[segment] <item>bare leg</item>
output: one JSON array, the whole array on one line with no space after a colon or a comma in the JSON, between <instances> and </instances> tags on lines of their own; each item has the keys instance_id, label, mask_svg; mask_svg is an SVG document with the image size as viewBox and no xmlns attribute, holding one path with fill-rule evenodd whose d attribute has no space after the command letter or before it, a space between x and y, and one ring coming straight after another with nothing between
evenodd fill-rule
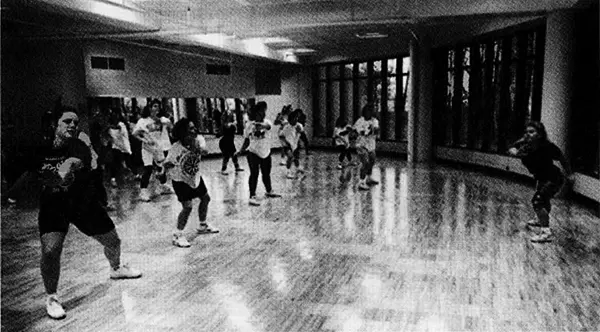
<instances>
[{"instance_id":1,"label":"bare leg","mask_svg":"<svg viewBox=\"0 0 600 332\"><path fill-rule=\"evenodd\" d=\"M114 229L104 234L92 236L104 246L104 253L109 262L112 269L117 270L120 266L121 245L121 241L115 229Z\"/></svg>"},{"instance_id":2,"label":"bare leg","mask_svg":"<svg viewBox=\"0 0 600 332\"><path fill-rule=\"evenodd\" d=\"M46 233L41 236L42 253L41 262L41 272L44 285L47 294L56 294L60 273L60 262L63 245L66 233L60 232L52 232L50 233Z\"/></svg>"}]
</instances>

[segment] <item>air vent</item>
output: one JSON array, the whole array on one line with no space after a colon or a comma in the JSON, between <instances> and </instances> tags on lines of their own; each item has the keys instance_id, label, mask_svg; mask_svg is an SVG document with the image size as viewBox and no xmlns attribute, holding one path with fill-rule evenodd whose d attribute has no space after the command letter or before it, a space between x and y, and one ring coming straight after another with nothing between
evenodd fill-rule
<instances>
[{"instance_id":1,"label":"air vent","mask_svg":"<svg viewBox=\"0 0 600 332\"><path fill-rule=\"evenodd\" d=\"M123 58L103 57L95 56L91 56L91 67L94 69L101 69L116 70L125 71L125 62Z\"/></svg>"},{"instance_id":2,"label":"air vent","mask_svg":"<svg viewBox=\"0 0 600 332\"><path fill-rule=\"evenodd\" d=\"M223 65L207 64L206 69L207 76L208 75L230 75L231 70L229 65Z\"/></svg>"}]
</instances>

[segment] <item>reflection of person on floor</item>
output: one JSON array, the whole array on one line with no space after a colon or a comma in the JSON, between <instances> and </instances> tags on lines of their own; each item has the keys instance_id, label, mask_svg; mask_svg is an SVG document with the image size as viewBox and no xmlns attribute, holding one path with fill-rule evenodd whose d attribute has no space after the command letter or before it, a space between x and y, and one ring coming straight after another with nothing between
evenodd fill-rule
<instances>
[{"instance_id":1,"label":"reflection of person on floor","mask_svg":"<svg viewBox=\"0 0 600 332\"><path fill-rule=\"evenodd\" d=\"M46 307L47 313L51 318L58 319L64 318L66 314L56 294L60 272L60 259L65 238L70 224L74 224L81 232L94 238L104 246L104 253L110 264L110 277L114 279L137 278L141 276L140 272L121 263L121 241L115 229L113 222L97 198L98 190L92 174L92 158L91 149L77 137L79 119L75 111L69 108L63 108L54 114L49 123L54 133L39 148L30 161L31 170L41 181L43 185L41 195L38 221L42 247L41 272L47 294Z\"/></svg>"},{"instance_id":2,"label":"reflection of person on floor","mask_svg":"<svg viewBox=\"0 0 600 332\"><path fill-rule=\"evenodd\" d=\"M164 167L169 170L176 196L182 205L182 211L178 214L177 227L173 237L173 245L180 247L190 247L190 243L183 234L186 225L193 208L192 203L193 199L200 198L198 209L199 227L196 233L201 234L218 233L216 229L209 227L206 221L208 208L210 197L200 172L200 166L201 156L207 153L205 140L202 136L198 135L193 122L186 118L183 118L174 125L173 134L175 141L164 163Z\"/></svg>"},{"instance_id":3,"label":"reflection of person on floor","mask_svg":"<svg viewBox=\"0 0 600 332\"><path fill-rule=\"evenodd\" d=\"M510 155L518 157L522 160L523 165L531 172L536 182L536 191L531 201L538 220L528 221L528 226L533 227L540 227L541 232L530 239L534 242L547 242L552 241L553 236L549 226L549 215L551 208L551 199L561 188L565 180L565 176L558 167L554 165L553 160L558 160L571 181L571 170L569 164L560 150L557 146L548 140L546 130L543 124L539 122L533 121L527 124L524 136L511 147L508 151Z\"/></svg>"}]
</instances>

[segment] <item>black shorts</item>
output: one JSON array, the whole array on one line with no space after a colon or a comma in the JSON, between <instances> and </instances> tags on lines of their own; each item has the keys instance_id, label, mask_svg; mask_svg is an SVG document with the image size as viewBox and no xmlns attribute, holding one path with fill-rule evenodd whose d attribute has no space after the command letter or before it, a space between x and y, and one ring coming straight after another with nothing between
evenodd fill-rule
<instances>
[{"instance_id":1,"label":"black shorts","mask_svg":"<svg viewBox=\"0 0 600 332\"><path fill-rule=\"evenodd\" d=\"M84 235L93 236L108 233L114 229L115 225L103 206L96 200L92 200L86 204L80 204L76 202L64 195L43 195L41 199L38 220L40 235L52 232L56 232L67 233L70 224L74 224Z\"/></svg>"},{"instance_id":2,"label":"black shorts","mask_svg":"<svg viewBox=\"0 0 600 332\"><path fill-rule=\"evenodd\" d=\"M176 181L172 181L173 185L173 188L178 199L178 201L183 202L192 200L195 198L200 198L208 194L208 192L204 182L202 178L201 179L200 184L195 188L190 187L189 185L184 182Z\"/></svg>"}]
</instances>

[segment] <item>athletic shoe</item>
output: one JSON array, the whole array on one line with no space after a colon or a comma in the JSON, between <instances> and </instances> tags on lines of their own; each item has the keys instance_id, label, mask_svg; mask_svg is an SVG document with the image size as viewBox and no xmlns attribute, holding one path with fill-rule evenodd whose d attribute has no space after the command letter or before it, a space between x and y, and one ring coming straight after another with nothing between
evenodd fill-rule
<instances>
[{"instance_id":1,"label":"athletic shoe","mask_svg":"<svg viewBox=\"0 0 600 332\"><path fill-rule=\"evenodd\" d=\"M257 196L251 196L249 200L249 204L255 206L260 206L261 204L261 202L255 197Z\"/></svg>"},{"instance_id":2,"label":"athletic shoe","mask_svg":"<svg viewBox=\"0 0 600 332\"><path fill-rule=\"evenodd\" d=\"M297 169L297 173L304 173L305 171L303 167L302 166L298 166Z\"/></svg>"},{"instance_id":3,"label":"athletic shoe","mask_svg":"<svg viewBox=\"0 0 600 332\"><path fill-rule=\"evenodd\" d=\"M196 234L199 235L208 234L219 233L219 230L215 228L209 226L208 224L204 223L202 224L200 224L199 228L196 230Z\"/></svg>"},{"instance_id":4,"label":"athletic shoe","mask_svg":"<svg viewBox=\"0 0 600 332\"><path fill-rule=\"evenodd\" d=\"M53 319L62 319L66 317L66 313L57 296L55 295L49 295L46 301L46 309L48 316L52 318Z\"/></svg>"},{"instance_id":5,"label":"athletic shoe","mask_svg":"<svg viewBox=\"0 0 600 332\"><path fill-rule=\"evenodd\" d=\"M288 163L284 160L285 161L281 161L280 164L282 166L288 165L286 164Z\"/></svg>"},{"instance_id":6,"label":"athletic shoe","mask_svg":"<svg viewBox=\"0 0 600 332\"><path fill-rule=\"evenodd\" d=\"M370 177L368 177L366 181L366 184L369 185L375 185L379 184L379 182Z\"/></svg>"},{"instance_id":7,"label":"athletic shoe","mask_svg":"<svg viewBox=\"0 0 600 332\"><path fill-rule=\"evenodd\" d=\"M358 187L359 190L369 190L370 188L365 181L360 181Z\"/></svg>"},{"instance_id":8,"label":"athletic shoe","mask_svg":"<svg viewBox=\"0 0 600 332\"><path fill-rule=\"evenodd\" d=\"M235 170L235 172L242 172L245 170L243 168L237 167Z\"/></svg>"},{"instance_id":9,"label":"athletic shoe","mask_svg":"<svg viewBox=\"0 0 600 332\"><path fill-rule=\"evenodd\" d=\"M541 229L542 230L540 234L535 235L531 237L531 241L535 243L550 242L552 241L554 237L550 228L546 227Z\"/></svg>"},{"instance_id":10,"label":"athletic shoe","mask_svg":"<svg viewBox=\"0 0 600 332\"><path fill-rule=\"evenodd\" d=\"M110 182L112 187L117 187L118 183L117 185L117 180L115 178L111 178Z\"/></svg>"},{"instance_id":11,"label":"athletic shoe","mask_svg":"<svg viewBox=\"0 0 600 332\"><path fill-rule=\"evenodd\" d=\"M139 199L142 201L146 202L150 202L151 200L151 198L149 190L147 188L143 188L140 190Z\"/></svg>"},{"instance_id":12,"label":"athletic shoe","mask_svg":"<svg viewBox=\"0 0 600 332\"><path fill-rule=\"evenodd\" d=\"M229 174L226 170L222 170L221 173L223 175L228 175Z\"/></svg>"},{"instance_id":13,"label":"athletic shoe","mask_svg":"<svg viewBox=\"0 0 600 332\"><path fill-rule=\"evenodd\" d=\"M271 198L277 198L281 197L281 195L276 193L273 191L265 193L266 197Z\"/></svg>"},{"instance_id":14,"label":"athletic shoe","mask_svg":"<svg viewBox=\"0 0 600 332\"><path fill-rule=\"evenodd\" d=\"M542 227L542 226L539 222L538 220L534 219L527 221L527 226L530 227Z\"/></svg>"},{"instance_id":15,"label":"athletic shoe","mask_svg":"<svg viewBox=\"0 0 600 332\"><path fill-rule=\"evenodd\" d=\"M17 200L13 198L10 198L10 196L7 200L9 204L13 205L17 203Z\"/></svg>"},{"instance_id":16,"label":"athletic shoe","mask_svg":"<svg viewBox=\"0 0 600 332\"><path fill-rule=\"evenodd\" d=\"M285 176L289 179L293 179L297 177L296 176L291 169L289 171L288 169L287 176Z\"/></svg>"},{"instance_id":17,"label":"athletic shoe","mask_svg":"<svg viewBox=\"0 0 600 332\"><path fill-rule=\"evenodd\" d=\"M344 168L345 167L341 164L338 164L337 167L338 170L340 170Z\"/></svg>"},{"instance_id":18,"label":"athletic shoe","mask_svg":"<svg viewBox=\"0 0 600 332\"><path fill-rule=\"evenodd\" d=\"M182 248L187 248L191 246L191 245L185 237L185 236L182 235L178 235L174 234L172 243L176 246Z\"/></svg>"},{"instance_id":19,"label":"athletic shoe","mask_svg":"<svg viewBox=\"0 0 600 332\"><path fill-rule=\"evenodd\" d=\"M118 269L114 270L115 269L111 269L110 276L111 279L129 279L140 278L143 274L139 271L126 265L121 265Z\"/></svg>"}]
</instances>

